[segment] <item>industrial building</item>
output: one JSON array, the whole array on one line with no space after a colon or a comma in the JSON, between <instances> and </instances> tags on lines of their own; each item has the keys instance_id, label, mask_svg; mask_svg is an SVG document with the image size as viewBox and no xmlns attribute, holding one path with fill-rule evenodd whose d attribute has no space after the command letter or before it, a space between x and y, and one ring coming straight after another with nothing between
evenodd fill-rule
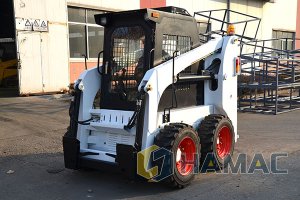
<instances>
[{"instance_id":1,"label":"industrial building","mask_svg":"<svg viewBox=\"0 0 300 200\"><path fill-rule=\"evenodd\" d=\"M95 23L93 15L101 13L152 7L175 6L185 8L192 14L196 11L219 9L230 9L261 18L260 27L256 38L262 39L288 37L293 38L300 37L300 0L178 0L55 0L2 0L0 8L0 21L1 25L0 34L0 95L25 95L69 91L69 85L73 83L84 69L95 66L97 62L97 54L102 50L103 38L103 28ZM300 44L291 43L290 48L299 48ZM248 33L257 31L250 26ZM233 16L228 16L229 20L238 20ZM199 25L206 22L199 21ZM85 58L88 62L85 67Z\"/></svg>"}]
</instances>

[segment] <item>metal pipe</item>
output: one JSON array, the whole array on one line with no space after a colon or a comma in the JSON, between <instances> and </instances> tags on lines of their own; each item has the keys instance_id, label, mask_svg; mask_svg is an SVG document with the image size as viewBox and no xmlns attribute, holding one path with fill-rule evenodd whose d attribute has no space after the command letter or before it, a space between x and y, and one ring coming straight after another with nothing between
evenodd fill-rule
<instances>
[{"instance_id":1,"label":"metal pipe","mask_svg":"<svg viewBox=\"0 0 300 200\"><path fill-rule=\"evenodd\" d=\"M175 73L174 75L175 68L174 70L175 66L175 56L176 58L179 51L177 50L173 52L173 56L172 61L173 61L172 70L172 108L177 108L178 106L176 94L175 81ZM175 101L176 106L174 106L174 99Z\"/></svg>"},{"instance_id":2,"label":"metal pipe","mask_svg":"<svg viewBox=\"0 0 300 200\"><path fill-rule=\"evenodd\" d=\"M190 75L188 76L180 76L177 78L177 82L188 82L199 81L212 80L213 78L209 75Z\"/></svg>"},{"instance_id":3,"label":"metal pipe","mask_svg":"<svg viewBox=\"0 0 300 200\"><path fill-rule=\"evenodd\" d=\"M223 17L223 21L221 26L222 36L224 36L225 31L223 31L223 26L224 28L225 19L228 12L229 14L229 10L225 10L224 16ZM228 24L227 27L225 28L228 28Z\"/></svg>"},{"instance_id":4,"label":"metal pipe","mask_svg":"<svg viewBox=\"0 0 300 200\"><path fill-rule=\"evenodd\" d=\"M227 0L227 11L228 9L227 16L227 22L230 23L230 10L229 12L230 8L230 0Z\"/></svg>"},{"instance_id":5,"label":"metal pipe","mask_svg":"<svg viewBox=\"0 0 300 200\"><path fill-rule=\"evenodd\" d=\"M278 112L278 89L279 79L278 75L279 63L280 65L279 60L277 60L276 71L276 85L275 96L276 94L275 101L275 116Z\"/></svg>"}]
</instances>

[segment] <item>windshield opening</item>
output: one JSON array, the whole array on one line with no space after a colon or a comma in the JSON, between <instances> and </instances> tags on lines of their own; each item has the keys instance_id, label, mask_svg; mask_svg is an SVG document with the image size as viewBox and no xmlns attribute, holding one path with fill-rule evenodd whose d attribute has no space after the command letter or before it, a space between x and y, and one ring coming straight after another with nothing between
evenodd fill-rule
<instances>
[{"instance_id":1,"label":"windshield opening","mask_svg":"<svg viewBox=\"0 0 300 200\"><path fill-rule=\"evenodd\" d=\"M115 29L112 35L112 57L110 90L111 93L118 93L121 99L127 101L135 101L136 97L137 88L144 75L144 52L145 34L143 29L139 26L135 26L131 27L120 27Z\"/></svg>"}]
</instances>

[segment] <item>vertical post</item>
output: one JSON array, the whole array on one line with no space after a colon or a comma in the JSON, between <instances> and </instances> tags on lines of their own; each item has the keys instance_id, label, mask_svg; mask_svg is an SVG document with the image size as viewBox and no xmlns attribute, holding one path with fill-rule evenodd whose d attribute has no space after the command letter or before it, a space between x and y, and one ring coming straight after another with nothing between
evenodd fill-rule
<instances>
[{"instance_id":1,"label":"vertical post","mask_svg":"<svg viewBox=\"0 0 300 200\"><path fill-rule=\"evenodd\" d=\"M221 27L222 36L224 36L224 31L223 31L226 15L227 17L227 13L229 13L229 10L225 10L224 16L223 17L223 21Z\"/></svg>"},{"instance_id":2,"label":"vertical post","mask_svg":"<svg viewBox=\"0 0 300 200\"><path fill-rule=\"evenodd\" d=\"M255 92L254 103L255 107L257 107L257 89L258 87L255 88Z\"/></svg>"},{"instance_id":3,"label":"vertical post","mask_svg":"<svg viewBox=\"0 0 300 200\"><path fill-rule=\"evenodd\" d=\"M292 65L292 80L291 80L293 84L295 81L295 69L294 60L293 58Z\"/></svg>"},{"instance_id":4,"label":"vertical post","mask_svg":"<svg viewBox=\"0 0 300 200\"><path fill-rule=\"evenodd\" d=\"M230 8L230 0L227 0L227 11L228 9L227 18L227 23L230 23L230 10L229 12Z\"/></svg>"},{"instance_id":5,"label":"vertical post","mask_svg":"<svg viewBox=\"0 0 300 200\"><path fill-rule=\"evenodd\" d=\"M290 109L292 109L292 88L290 88Z\"/></svg>"},{"instance_id":6,"label":"vertical post","mask_svg":"<svg viewBox=\"0 0 300 200\"><path fill-rule=\"evenodd\" d=\"M175 57L177 56L178 50L177 50L173 52L173 58L172 73L172 91L173 89L172 96L172 108L177 108L177 101L176 92L175 83L174 85L175 81L174 71L175 67ZM176 106L174 106L174 99L175 101Z\"/></svg>"},{"instance_id":7,"label":"vertical post","mask_svg":"<svg viewBox=\"0 0 300 200\"><path fill-rule=\"evenodd\" d=\"M288 50L287 55L287 59L286 63L287 67L286 70L286 74L284 75L289 75L289 77L291 77L288 81L288 78L286 81L291 83L292 75L292 71L294 70L290 69L290 60L289 62L290 55ZM291 73L290 75L288 74Z\"/></svg>"},{"instance_id":8,"label":"vertical post","mask_svg":"<svg viewBox=\"0 0 300 200\"><path fill-rule=\"evenodd\" d=\"M241 109L241 102L242 94L242 90L238 85L238 107L240 111ZM237 84L240 85L240 83Z\"/></svg>"},{"instance_id":9,"label":"vertical post","mask_svg":"<svg viewBox=\"0 0 300 200\"><path fill-rule=\"evenodd\" d=\"M261 21L261 19L259 19L259 21L255 35L254 39L256 39L258 32Z\"/></svg>"},{"instance_id":10,"label":"vertical post","mask_svg":"<svg viewBox=\"0 0 300 200\"><path fill-rule=\"evenodd\" d=\"M275 96L276 94L275 101L275 116L277 114L278 110L278 84L279 80L278 77L279 79L278 75L279 63L279 59L277 59L276 70L276 85Z\"/></svg>"},{"instance_id":11,"label":"vertical post","mask_svg":"<svg viewBox=\"0 0 300 200\"><path fill-rule=\"evenodd\" d=\"M211 16L212 11L210 11L209 14L209 16L207 24L206 33L210 32L209 31L209 27Z\"/></svg>"},{"instance_id":12,"label":"vertical post","mask_svg":"<svg viewBox=\"0 0 300 200\"><path fill-rule=\"evenodd\" d=\"M82 57L84 57L85 63L85 70L87 70L87 58L86 54L82 54Z\"/></svg>"},{"instance_id":13,"label":"vertical post","mask_svg":"<svg viewBox=\"0 0 300 200\"><path fill-rule=\"evenodd\" d=\"M245 25L243 31L242 36L240 40L240 44L242 44L243 37L245 33L248 22L245 22Z\"/></svg>"},{"instance_id":14,"label":"vertical post","mask_svg":"<svg viewBox=\"0 0 300 200\"><path fill-rule=\"evenodd\" d=\"M280 39L281 45L280 49L281 47L281 53L280 57L281 59L283 57L282 53L283 55L282 51L283 53L283 47L284 49L283 45L283 41L284 40Z\"/></svg>"},{"instance_id":15,"label":"vertical post","mask_svg":"<svg viewBox=\"0 0 300 200\"><path fill-rule=\"evenodd\" d=\"M293 83L295 82L295 69L294 62L294 58L293 56L292 67L292 72L291 70L292 76L290 82ZM292 96L293 90L291 87L290 92L290 109L292 109Z\"/></svg>"},{"instance_id":16,"label":"vertical post","mask_svg":"<svg viewBox=\"0 0 300 200\"><path fill-rule=\"evenodd\" d=\"M252 88L250 86L250 109L252 109Z\"/></svg>"},{"instance_id":17,"label":"vertical post","mask_svg":"<svg viewBox=\"0 0 300 200\"><path fill-rule=\"evenodd\" d=\"M266 80L265 73L266 64L267 63L263 62L263 84L266 84ZM266 105L266 87L264 87L264 98L263 100L264 104L264 108Z\"/></svg>"}]
</instances>

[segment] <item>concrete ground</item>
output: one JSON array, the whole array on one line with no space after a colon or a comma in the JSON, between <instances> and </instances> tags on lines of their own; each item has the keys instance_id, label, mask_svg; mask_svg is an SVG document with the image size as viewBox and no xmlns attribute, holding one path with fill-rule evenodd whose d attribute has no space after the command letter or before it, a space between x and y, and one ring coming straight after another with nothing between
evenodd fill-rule
<instances>
[{"instance_id":1,"label":"concrete ground","mask_svg":"<svg viewBox=\"0 0 300 200\"><path fill-rule=\"evenodd\" d=\"M293 112L275 116L267 115L238 113L238 131L240 138L237 143L235 153L247 153L249 159L255 153L263 153L268 162L271 152L287 152L290 156L280 159L278 167L282 169L288 169L288 174L284 175L269 174L263 175L259 172L247 175L235 174L199 174L191 185L182 190L173 190L160 184L130 181L119 174L102 171L76 171L64 169L61 139L68 125L68 102L51 96L43 97L4 98L0 99L0 196L1 200L10 199L120 199L231 199L300 199L300 116L300 111Z\"/></svg>"}]
</instances>

